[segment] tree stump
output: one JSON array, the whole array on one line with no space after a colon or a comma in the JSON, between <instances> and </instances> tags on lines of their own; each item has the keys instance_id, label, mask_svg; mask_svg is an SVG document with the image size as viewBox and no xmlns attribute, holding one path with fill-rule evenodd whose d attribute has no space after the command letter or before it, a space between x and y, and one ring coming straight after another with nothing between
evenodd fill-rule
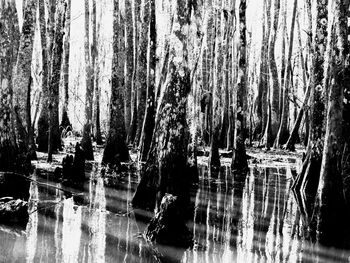
<instances>
[{"instance_id":1,"label":"tree stump","mask_svg":"<svg viewBox=\"0 0 350 263\"><path fill-rule=\"evenodd\" d=\"M178 197L166 193L161 202L159 210L154 217L150 222L145 231L145 236L149 241L154 242L161 244L165 244L180 247L188 247L192 245L193 241L193 235L186 226L184 217L183 212L185 209L179 205Z\"/></svg>"},{"instance_id":2,"label":"tree stump","mask_svg":"<svg viewBox=\"0 0 350 263\"><path fill-rule=\"evenodd\" d=\"M72 155L67 155L67 156L63 158L62 165L62 178L65 180L69 180L75 182L80 182L85 180L85 155L83 150L80 144L78 142L75 147L75 152L74 159Z\"/></svg>"}]
</instances>

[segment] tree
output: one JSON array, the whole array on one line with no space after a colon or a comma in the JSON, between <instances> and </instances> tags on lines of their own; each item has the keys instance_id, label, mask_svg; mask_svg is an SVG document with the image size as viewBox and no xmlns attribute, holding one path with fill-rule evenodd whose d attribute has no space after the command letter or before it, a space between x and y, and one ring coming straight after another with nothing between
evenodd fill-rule
<instances>
[{"instance_id":1,"label":"tree","mask_svg":"<svg viewBox=\"0 0 350 263\"><path fill-rule=\"evenodd\" d=\"M18 23L16 5L15 1L0 0L0 5L0 97L1 101L0 106L0 171L18 171L27 173L29 162L25 155L26 153L20 149L15 134L14 117L14 111L12 101L12 88L13 70L17 57L17 53L20 39Z\"/></svg>"},{"instance_id":2,"label":"tree","mask_svg":"<svg viewBox=\"0 0 350 263\"><path fill-rule=\"evenodd\" d=\"M52 51L52 59L50 71L49 90L49 102L48 106L49 112L49 119L48 152L48 161L52 161L52 156L53 152L61 148L61 139L59 129L59 85L61 73L61 69L63 49L63 41L65 20L66 8L65 0L57 0L56 4L55 21L55 26Z\"/></svg>"},{"instance_id":3,"label":"tree","mask_svg":"<svg viewBox=\"0 0 350 263\"><path fill-rule=\"evenodd\" d=\"M49 119L49 103L50 99L49 88L49 83L51 76L52 51L54 39L54 35L56 4L56 0L51 0L47 2L48 19L46 24L45 9L45 0L39 0L39 21L41 41L42 57L42 101L41 110L38 122L38 135L37 139L38 147L38 151L46 152L48 151ZM56 149L60 148L60 142L57 137L56 139L54 139L56 145L59 141L59 145L54 146Z\"/></svg>"},{"instance_id":4,"label":"tree","mask_svg":"<svg viewBox=\"0 0 350 263\"><path fill-rule=\"evenodd\" d=\"M246 139L245 131L246 123L247 101L246 97L247 83L246 45L247 41L246 36L246 0L240 0L239 13L239 33L240 37L239 48L239 73L237 83L236 110L236 114L235 119L236 121L235 130L233 152L231 168L237 171L245 171L248 167L245 145L245 137Z\"/></svg>"},{"instance_id":5,"label":"tree","mask_svg":"<svg viewBox=\"0 0 350 263\"><path fill-rule=\"evenodd\" d=\"M120 11L120 1L114 0L113 34L113 50L111 91L110 108L110 120L109 129L105 149L104 149L102 162L104 163L117 164L122 161L129 161L129 154L126 142L126 137L124 113L124 100L125 82L124 78L125 58L125 21L123 15Z\"/></svg>"},{"instance_id":6,"label":"tree","mask_svg":"<svg viewBox=\"0 0 350 263\"><path fill-rule=\"evenodd\" d=\"M333 54L335 55L334 62L332 66L332 76L333 80L327 97L328 105L325 129L325 135L320 176L316 197L315 214L317 222L317 237L320 242L325 243L330 243L337 242L340 233L343 231L344 215L345 202L343 193L342 176L342 160L344 153L349 154L349 150L344 151L344 147L347 147L344 142L346 132L343 128L343 111L344 107L343 103L344 93L347 84L346 79L346 61L349 57L349 49L347 29L347 12L350 4L343 1L337 0L334 4L335 27L337 36L336 43L333 48Z\"/></svg>"},{"instance_id":7,"label":"tree","mask_svg":"<svg viewBox=\"0 0 350 263\"><path fill-rule=\"evenodd\" d=\"M84 42L85 64L86 83L85 106L85 123L83 129L83 137L81 143L84 150L85 158L88 160L94 160L93 152L91 136L92 124L93 100L94 74L92 54L90 54L90 44L89 37L90 17L89 4L89 0L85 0L85 31ZM91 53L94 53L94 46Z\"/></svg>"},{"instance_id":8,"label":"tree","mask_svg":"<svg viewBox=\"0 0 350 263\"><path fill-rule=\"evenodd\" d=\"M142 129L142 133L140 141L140 161L146 161L152 139L155 122L155 88L156 58L156 54L157 36L156 27L155 0L150 0L150 6L149 40L149 51L150 49L148 68L149 68L148 72L147 93L147 98L145 116Z\"/></svg>"},{"instance_id":9,"label":"tree","mask_svg":"<svg viewBox=\"0 0 350 263\"><path fill-rule=\"evenodd\" d=\"M187 99L190 89L190 73L188 65L187 48L187 36L190 20L189 8L184 0L179 0L174 2L172 17L174 22L170 37L169 46L170 56L167 65L167 81L163 83L158 103L158 107L154 135L152 139L151 148L146 163L142 171L141 178L133 199L132 203L134 207L154 208L156 203L159 202L166 192L177 196L182 200L187 199L190 176L187 172L188 171L187 160L187 149L189 134L186 118L186 109Z\"/></svg>"},{"instance_id":10,"label":"tree","mask_svg":"<svg viewBox=\"0 0 350 263\"><path fill-rule=\"evenodd\" d=\"M70 43L70 34L71 12L71 0L67 0L67 7L66 16L65 27L64 48L64 52L62 70L63 77L64 95L64 100L62 108L62 114L61 127L66 128L70 126L71 126L71 124L68 115L69 90L69 65ZM44 20L39 22L44 23Z\"/></svg>"},{"instance_id":11,"label":"tree","mask_svg":"<svg viewBox=\"0 0 350 263\"><path fill-rule=\"evenodd\" d=\"M27 100L31 90L31 66L33 50L35 28L36 20L37 0L29 0L25 2L22 29L20 39L17 59L13 81L13 95L14 117L16 128L16 136L21 147L22 147L30 151L31 156L35 158L35 151L36 147L34 141L34 132L31 121L30 114L30 102L28 106ZM27 149L27 145L30 145L29 149Z\"/></svg>"}]
</instances>

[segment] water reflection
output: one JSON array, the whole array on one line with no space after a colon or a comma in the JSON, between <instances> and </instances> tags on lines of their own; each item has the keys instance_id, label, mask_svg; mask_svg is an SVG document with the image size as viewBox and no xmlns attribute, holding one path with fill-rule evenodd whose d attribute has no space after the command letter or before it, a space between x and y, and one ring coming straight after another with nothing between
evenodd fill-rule
<instances>
[{"instance_id":1,"label":"water reflection","mask_svg":"<svg viewBox=\"0 0 350 263\"><path fill-rule=\"evenodd\" d=\"M36 179L50 185L40 185L32 183L30 189L29 219L26 229L21 229L15 226L0 226L0 262L156 262L159 258L165 262L302 262L306 261L333 262L340 261L347 262L350 255L349 251L331 249L312 244L307 237L306 224L291 191L292 171L290 167L253 167L247 174L233 175L228 167L223 167L215 173L209 173L207 167L203 166L199 170L201 177L198 187L194 188L191 195L194 210L192 218L188 221L188 226L193 232L195 243L194 247L184 251L176 248L160 246L152 247L139 236L144 230L149 218L144 211L134 211L130 204L137 182L137 176L131 173L121 178L117 188L111 188L104 185L104 181L98 173L98 169L92 169L91 180L83 186L84 200L78 203L72 198L65 197L62 192L50 186L64 187L59 184L34 174ZM155 249L166 256L160 258Z\"/></svg>"}]
</instances>

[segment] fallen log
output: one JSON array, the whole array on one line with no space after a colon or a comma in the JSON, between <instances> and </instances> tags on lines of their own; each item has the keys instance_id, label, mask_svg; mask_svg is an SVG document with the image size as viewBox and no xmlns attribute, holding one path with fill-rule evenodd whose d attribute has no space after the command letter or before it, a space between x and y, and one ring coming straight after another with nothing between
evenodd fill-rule
<instances>
[{"instance_id":1,"label":"fallen log","mask_svg":"<svg viewBox=\"0 0 350 263\"><path fill-rule=\"evenodd\" d=\"M3 223L21 223L26 224L28 220L29 215L28 214L28 202L18 199L14 200L12 200L4 202L0 202L0 222Z\"/></svg>"}]
</instances>

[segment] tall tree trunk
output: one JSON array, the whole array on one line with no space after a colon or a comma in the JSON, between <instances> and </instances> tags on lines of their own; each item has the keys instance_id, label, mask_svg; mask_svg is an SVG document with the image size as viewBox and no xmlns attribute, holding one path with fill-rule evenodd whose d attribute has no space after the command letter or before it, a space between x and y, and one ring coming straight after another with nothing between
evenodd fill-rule
<instances>
[{"instance_id":1,"label":"tall tree trunk","mask_svg":"<svg viewBox=\"0 0 350 263\"><path fill-rule=\"evenodd\" d=\"M149 1L143 0L140 16L140 26L139 39L137 51L137 64L136 77L135 82L138 96L137 115L137 126L135 139L134 144L135 146L139 146L140 139L144 120L146 103L147 81L147 54L148 38L149 16Z\"/></svg>"},{"instance_id":2,"label":"tall tree trunk","mask_svg":"<svg viewBox=\"0 0 350 263\"><path fill-rule=\"evenodd\" d=\"M126 62L126 68L125 83L126 87L125 94L125 119L126 131L128 135L131 124L132 113L131 115L132 109L132 102L131 104L133 82L134 62L134 36L132 6L132 0L125 0L125 12L126 18L125 18L127 22L125 26L126 26L126 53L128 58Z\"/></svg>"},{"instance_id":3,"label":"tall tree trunk","mask_svg":"<svg viewBox=\"0 0 350 263\"><path fill-rule=\"evenodd\" d=\"M1 100L0 107L0 171L15 171L28 173L30 164L19 148L15 136L15 128L13 123L14 117L13 113L14 113L12 101L12 88L13 70L15 66L19 44L20 36L17 16L18 17L15 1L0 0L0 71L0 96Z\"/></svg>"},{"instance_id":4,"label":"tall tree trunk","mask_svg":"<svg viewBox=\"0 0 350 263\"><path fill-rule=\"evenodd\" d=\"M214 10L215 27L214 25L215 33L215 47L212 59L214 60L214 65L211 78L212 78L212 104L213 108L212 123L211 144L210 146L209 165L212 168L219 168L220 166L219 148L220 140L220 130L221 126L222 106L221 95L222 89L222 68L223 64L222 47L221 31L222 13L221 8ZM218 1L214 1L214 6L218 5Z\"/></svg>"},{"instance_id":5,"label":"tall tree trunk","mask_svg":"<svg viewBox=\"0 0 350 263\"><path fill-rule=\"evenodd\" d=\"M28 119L26 116L31 109L27 102L28 92L31 88L30 82L31 74L31 66L34 43L34 39L36 20L37 0L29 0L25 2L24 9L23 23L22 28L17 59L14 78L13 81L13 101L16 130L16 136L20 146L32 153L30 155L35 154L36 147L34 141L34 134L31 122L28 123Z\"/></svg>"},{"instance_id":6,"label":"tall tree trunk","mask_svg":"<svg viewBox=\"0 0 350 263\"><path fill-rule=\"evenodd\" d=\"M49 104L50 98L49 91L49 87L52 52L52 48L54 40L54 29L56 6L56 0L50 0L47 7L48 13L48 19L46 24L45 11L45 0L39 0L39 21L41 41L42 55L42 97L43 95L41 110L38 122L38 135L37 139L38 147L38 151L46 152L48 151L49 117Z\"/></svg>"},{"instance_id":7,"label":"tall tree trunk","mask_svg":"<svg viewBox=\"0 0 350 263\"><path fill-rule=\"evenodd\" d=\"M101 65L100 67L98 44L100 41L100 22L97 25L96 6L96 0L93 0L93 11L92 18L93 30L92 51L93 49L92 56L94 75L94 93L95 95L93 111L94 121L93 129L94 135L95 140L98 145L102 145L103 141L102 140L101 126L100 115L100 106L101 88L99 84L100 78L100 71ZM102 16L102 11L100 15L100 20Z\"/></svg>"},{"instance_id":8,"label":"tall tree trunk","mask_svg":"<svg viewBox=\"0 0 350 263\"><path fill-rule=\"evenodd\" d=\"M113 27L113 49L112 72L111 98L110 101L110 125L105 148L103 154L102 162L104 163L117 164L122 161L129 161L129 154L126 142L126 137L124 113L124 98L125 84L124 80L125 54L125 21L120 11L119 1L114 0Z\"/></svg>"},{"instance_id":9,"label":"tall tree trunk","mask_svg":"<svg viewBox=\"0 0 350 263\"><path fill-rule=\"evenodd\" d=\"M49 87L49 133L48 142L49 140L48 149L48 161L52 161L52 154L56 151L61 148L61 139L59 129L59 85L61 72L61 68L63 49L63 42L65 19L66 7L65 0L57 0L56 10L55 15L55 26L53 43L52 52Z\"/></svg>"},{"instance_id":10,"label":"tall tree trunk","mask_svg":"<svg viewBox=\"0 0 350 263\"><path fill-rule=\"evenodd\" d=\"M155 0L150 0L150 12L149 35L149 51L150 49L149 62L148 78L147 87L147 100L146 109L142 132L140 147L140 161L146 161L152 140L153 133L155 122L155 90L156 58L156 48L157 42L156 21L155 4Z\"/></svg>"},{"instance_id":11,"label":"tall tree trunk","mask_svg":"<svg viewBox=\"0 0 350 263\"><path fill-rule=\"evenodd\" d=\"M270 75L272 82L270 86L269 85L270 90L269 97L270 103L269 101L270 109L269 111L270 115L270 129L266 130L271 133L268 135L269 141L267 142L269 146L277 136L279 121L279 98L280 88L278 77L278 72L275 57L275 46L277 35L278 25L280 6L280 0L274 0L274 16L270 38L269 46L268 50Z\"/></svg>"},{"instance_id":12,"label":"tall tree trunk","mask_svg":"<svg viewBox=\"0 0 350 263\"><path fill-rule=\"evenodd\" d=\"M65 27L64 46L63 67L62 71L63 77L64 96L64 100L62 108L62 116L61 125L64 129L72 125L71 124L68 115L69 90L69 66L70 44L70 32L71 10L71 0L67 0L67 5L66 16Z\"/></svg>"},{"instance_id":13,"label":"tall tree trunk","mask_svg":"<svg viewBox=\"0 0 350 263\"><path fill-rule=\"evenodd\" d=\"M176 0L173 8L174 16L174 23L178 25L173 27L170 38L173 40L169 42L171 56L167 65L168 81L164 83L160 96L159 101L154 135L152 141L151 147L146 164L142 172L141 180L138 186L132 202L135 207L145 207L154 208L156 201L159 202L165 193L170 193L179 197L180 200L188 198L189 188L189 174L186 172L188 168L187 163L187 149L189 133L186 118L187 97L190 90L190 73L188 65L187 48L187 41L190 18L189 9L185 0Z\"/></svg>"},{"instance_id":14,"label":"tall tree trunk","mask_svg":"<svg viewBox=\"0 0 350 263\"><path fill-rule=\"evenodd\" d=\"M289 88L292 76L291 72L292 68L292 61L291 63L293 49L294 37L294 31L296 18L297 8L297 0L295 0L294 3L293 9L291 27L290 32L289 51L288 49L287 66L285 76L285 81L283 90L283 94L282 113L279 127L277 137L275 138L274 147L281 147L285 143L289 136L288 124L289 114Z\"/></svg>"},{"instance_id":15,"label":"tall tree trunk","mask_svg":"<svg viewBox=\"0 0 350 263\"><path fill-rule=\"evenodd\" d=\"M93 152L91 136L92 124L93 97L94 77L94 70L92 66L92 54L90 52L89 30L90 24L89 0L85 0L85 33L84 42L85 64L86 83L85 106L85 123L83 129L83 137L81 143L82 147L84 151L85 157L88 160L94 160Z\"/></svg>"},{"instance_id":16,"label":"tall tree trunk","mask_svg":"<svg viewBox=\"0 0 350 263\"><path fill-rule=\"evenodd\" d=\"M339 237L344 231L344 224L346 221L344 217L344 211L345 207L342 180L342 155L344 151L344 131L342 126L343 116L343 100L344 96L343 92L348 83L344 82L345 78L344 71L349 54L347 28L347 15L349 4L339 0L336 0L334 4L335 10L334 12L337 38L336 43L333 49L335 56L332 72L333 81L329 91L327 115L325 128L326 132L322 157L322 162L320 176L316 199L315 214L317 221L317 239L322 243L326 243L331 244L339 242Z\"/></svg>"},{"instance_id":17,"label":"tall tree trunk","mask_svg":"<svg viewBox=\"0 0 350 263\"><path fill-rule=\"evenodd\" d=\"M246 56L247 58L246 49L247 40L246 33L246 10L247 6L246 4L246 0L240 0L239 13L239 32L240 36L239 53L239 71L237 87L236 106L236 120L233 152L231 168L235 171L244 171L248 168L248 164L246 155L245 142L246 115L247 109L247 97L246 93L247 89L247 71Z\"/></svg>"}]
</instances>

